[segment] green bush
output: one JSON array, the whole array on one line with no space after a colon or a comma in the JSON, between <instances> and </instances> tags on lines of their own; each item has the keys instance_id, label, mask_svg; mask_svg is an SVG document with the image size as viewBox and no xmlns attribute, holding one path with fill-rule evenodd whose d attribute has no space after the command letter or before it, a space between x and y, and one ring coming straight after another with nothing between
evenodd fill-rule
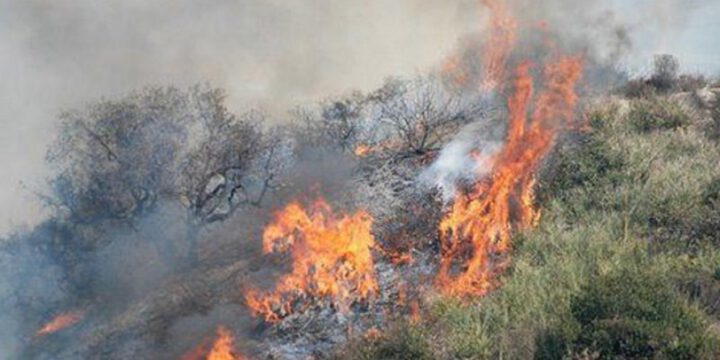
<instances>
[{"instance_id":1,"label":"green bush","mask_svg":"<svg viewBox=\"0 0 720 360\"><path fill-rule=\"evenodd\" d=\"M701 187L700 191L695 191L687 185L681 186L679 190L672 191L668 194L662 194L649 202L647 212L648 232L662 249L681 252L694 251L707 244L720 245L720 186L720 179L715 179Z\"/></svg>"},{"instance_id":2,"label":"green bush","mask_svg":"<svg viewBox=\"0 0 720 360\"><path fill-rule=\"evenodd\" d=\"M581 327L581 331L572 343L573 352L582 352L597 353L603 358L650 358L697 359L707 355L705 347L706 342L705 327L701 313L684 302L666 280L648 271L635 271L621 270L599 277L588 285L571 303L572 314Z\"/></svg>"},{"instance_id":3,"label":"green bush","mask_svg":"<svg viewBox=\"0 0 720 360\"><path fill-rule=\"evenodd\" d=\"M593 134L578 134L560 147L554 159L554 163L547 169L538 196L542 203L552 199L565 199L571 196L570 190L577 188L592 188L617 185L621 179L620 171L624 165L621 158L612 154L602 140Z\"/></svg>"},{"instance_id":4,"label":"green bush","mask_svg":"<svg viewBox=\"0 0 720 360\"><path fill-rule=\"evenodd\" d=\"M703 192L702 198L703 200L703 204L710 207L715 208L720 208L720 178L716 178L711 181L707 186Z\"/></svg>"},{"instance_id":5,"label":"green bush","mask_svg":"<svg viewBox=\"0 0 720 360\"><path fill-rule=\"evenodd\" d=\"M634 128L640 132L648 132L658 130L674 129L688 125L690 121L690 117L686 114L680 106L673 102L665 99L657 98L648 100L637 100L632 103L630 111L628 114L628 119Z\"/></svg>"}]
</instances>

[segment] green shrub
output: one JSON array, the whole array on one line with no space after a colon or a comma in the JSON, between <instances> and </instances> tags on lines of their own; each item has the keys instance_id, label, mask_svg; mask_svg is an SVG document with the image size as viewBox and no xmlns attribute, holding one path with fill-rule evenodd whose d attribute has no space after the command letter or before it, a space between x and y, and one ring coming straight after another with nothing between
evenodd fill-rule
<instances>
[{"instance_id":1,"label":"green shrub","mask_svg":"<svg viewBox=\"0 0 720 360\"><path fill-rule=\"evenodd\" d=\"M581 331L572 343L573 351L579 353L585 351L599 354L603 358L652 358L697 359L707 355L705 347L707 341L701 313L682 301L668 282L650 271L635 271L621 270L599 277L585 288L581 294L572 300L571 307L572 314L581 327Z\"/></svg>"},{"instance_id":2,"label":"green shrub","mask_svg":"<svg viewBox=\"0 0 720 360\"><path fill-rule=\"evenodd\" d=\"M652 236L656 244L665 251L683 252L696 251L706 244L720 245L720 184L720 179L715 179L704 185L698 190L694 190L690 185L684 184L666 194L659 194L655 199L650 193L647 208L648 234ZM682 179L672 179L668 181L678 182Z\"/></svg>"},{"instance_id":3,"label":"green shrub","mask_svg":"<svg viewBox=\"0 0 720 360\"><path fill-rule=\"evenodd\" d=\"M543 203L551 199L565 199L574 195L569 191L576 188L582 188L586 190L603 186L615 186L623 179L619 171L623 168L624 164L621 158L611 153L603 141L597 136L593 134L578 134L561 146L555 156L554 161L545 172L538 197Z\"/></svg>"},{"instance_id":4,"label":"green shrub","mask_svg":"<svg viewBox=\"0 0 720 360\"><path fill-rule=\"evenodd\" d=\"M703 200L703 204L710 207L715 208L720 208L720 178L716 178L711 181L707 186L703 192L702 198Z\"/></svg>"},{"instance_id":5,"label":"green shrub","mask_svg":"<svg viewBox=\"0 0 720 360\"><path fill-rule=\"evenodd\" d=\"M720 100L716 100L715 105L710 109L711 113L710 121L706 125L704 130L707 137L715 141L720 141Z\"/></svg>"},{"instance_id":6,"label":"green shrub","mask_svg":"<svg viewBox=\"0 0 720 360\"><path fill-rule=\"evenodd\" d=\"M688 125L690 121L690 117L686 114L680 106L673 102L665 99L656 98L649 100L640 100L634 101L629 112L627 117L631 124L637 131L646 132L657 130L674 129Z\"/></svg>"}]
</instances>

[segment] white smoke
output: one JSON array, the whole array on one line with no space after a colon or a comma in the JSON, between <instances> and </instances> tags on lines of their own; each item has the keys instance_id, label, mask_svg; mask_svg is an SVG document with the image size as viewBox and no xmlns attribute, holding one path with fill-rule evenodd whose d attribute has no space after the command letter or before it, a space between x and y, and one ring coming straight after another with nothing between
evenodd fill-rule
<instances>
[{"instance_id":1,"label":"white smoke","mask_svg":"<svg viewBox=\"0 0 720 360\"><path fill-rule=\"evenodd\" d=\"M436 160L425 170L420 175L421 183L440 189L444 200L449 201L455 196L459 184L466 181L473 181L486 175L491 171L491 164L486 161L482 161L478 159L486 159L499 150L503 143L502 138L503 128L490 116L471 123L466 126L448 143L444 146Z\"/></svg>"}]
</instances>

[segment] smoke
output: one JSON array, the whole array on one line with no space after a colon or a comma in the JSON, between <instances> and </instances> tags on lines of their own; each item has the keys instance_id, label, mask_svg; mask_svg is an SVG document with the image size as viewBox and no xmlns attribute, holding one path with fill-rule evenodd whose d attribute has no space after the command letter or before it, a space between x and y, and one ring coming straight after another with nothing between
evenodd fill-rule
<instances>
[{"instance_id":1,"label":"smoke","mask_svg":"<svg viewBox=\"0 0 720 360\"><path fill-rule=\"evenodd\" d=\"M340 2L331 0L269 1L264 0L158 1L22 1L0 0L0 50L3 54L0 65L4 80L0 87L0 159L5 175L0 183L0 234L16 224L35 223L42 218L42 210L33 192L47 193L42 178L48 173L42 158L54 132L53 124L60 110L81 106L85 102L102 97L114 97L149 84L170 84L180 87L205 81L227 90L229 106L235 113L243 113L248 107L259 108L274 115L277 121L286 120L286 109L354 89L370 90L380 86L386 77L408 75L423 72L441 59L454 45L459 36L477 27L477 16L468 17L463 9L474 1L417 0Z\"/></svg>"},{"instance_id":2,"label":"smoke","mask_svg":"<svg viewBox=\"0 0 720 360\"><path fill-rule=\"evenodd\" d=\"M0 233L6 219L36 221L42 216L26 191L18 195L17 183L24 180L31 189L43 192L45 171L41 161L57 111L102 96L114 96L150 83L172 83L180 86L204 80L227 89L232 110L259 106L283 122L287 108L352 89L369 90L378 87L386 76L422 73L438 65L454 49L469 58L478 54L470 49L481 45L471 33L482 28L485 13L475 1L417 0L340 2L328 0L272 1L132 1L118 2L35 0L2 4L0 50L9 56L0 58L0 68L7 76L1 87L0 105L3 129L0 133L0 161L8 174L0 185ZM130 226L98 234L106 246L96 252L84 248L75 259L60 260L54 250L83 245L61 236L63 225L49 221L34 230L12 237L0 254L0 347L12 358L31 340L20 334L32 334L32 327L53 315L47 309L61 309L73 304L73 295L88 290L102 295L104 317L121 312L127 303L138 301L173 278L176 271L187 264L182 256L187 239L184 209L165 205ZM617 2L562 0L545 1L513 0L512 5L521 23L537 26L545 21L553 26L552 36L564 47L583 53L590 61L589 82L599 84L618 62L626 61L654 46L670 52L681 28L692 23L697 11L719 8L710 1L657 1L624 6ZM418 177L423 183L440 188L446 201L456 193L456 187L491 170L476 159L492 155L502 145L503 133L501 110L464 127L441 151L436 161ZM347 155L324 154L321 160L309 156L290 167L286 193L278 193L269 203L282 204L318 184L335 199L353 191L348 187L355 165ZM258 258L259 231L270 213L269 208L238 213L231 221L202 230L199 241L212 244L218 261L237 262ZM231 317L235 323L250 322L242 309L211 302L187 305L210 306L209 315L191 315L168 327L169 343L197 344L222 321ZM92 334L94 326L108 319L91 317L70 334ZM139 353L153 344L129 341L126 353ZM265 263L251 265L260 269L257 282L269 272ZM68 284L67 278L89 279L86 284ZM66 267L71 262L88 264L80 268ZM239 334L248 335L246 326L238 326ZM237 293L240 297L241 284L232 283Z\"/></svg>"},{"instance_id":3,"label":"smoke","mask_svg":"<svg viewBox=\"0 0 720 360\"><path fill-rule=\"evenodd\" d=\"M231 108L240 114L245 107L261 107L282 119L288 107L352 89L370 90L380 85L385 76L420 73L437 64L458 44L458 40L482 27L485 12L475 0L417 0L340 2L327 0L275 1L248 0L176 1L18 1L0 0L0 50L3 54L0 65L4 80L0 87L0 115L3 124L0 133L0 161L6 174L0 182L0 232L5 232L13 225L38 222L44 214L33 192L46 193L42 179L47 173L43 160L45 146L52 138L54 120L59 111L102 96L116 96L151 83L182 86L204 81L227 89ZM717 59L717 18L720 14L720 4L711 0L613 1L588 0L584 1L558 0L548 1L512 0L523 21L545 20L557 25L566 35L584 36L603 59L621 59L634 66L647 63L655 52L674 52L687 66L709 70L720 69Z\"/></svg>"},{"instance_id":4,"label":"smoke","mask_svg":"<svg viewBox=\"0 0 720 360\"><path fill-rule=\"evenodd\" d=\"M434 163L419 175L419 180L426 185L439 188L445 201L449 201L456 195L458 184L472 181L487 174L490 170L489 163L477 160L481 158L487 158L501 148L502 144L503 128L498 116L479 119L463 128L452 140L443 147Z\"/></svg>"}]
</instances>

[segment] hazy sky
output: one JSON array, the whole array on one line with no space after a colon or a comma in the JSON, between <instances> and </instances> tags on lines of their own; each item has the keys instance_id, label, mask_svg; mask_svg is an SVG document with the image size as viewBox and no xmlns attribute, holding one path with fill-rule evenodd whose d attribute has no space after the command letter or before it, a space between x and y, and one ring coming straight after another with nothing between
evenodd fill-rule
<instances>
[{"instance_id":1,"label":"hazy sky","mask_svg":"<svg viewBox=\"0 0 720 360\"><path fill-rule=\"evenodd\" d=\"M279 114L287 107L354 89L368 90L379 85L385 77L392 75L411 75L425 71L438 64L464 34L481 28L482 13L473 0L159 0L0 0L0 166L0 235L14 225L31 224L41 217L32 191L45 192L46 167L44 161L46 146L53 136L56 115L60 109L76 107L100 97L113 97L147 84L174 84L182 86L202 81L227 89L231 107L238 111L249 106L260 106ZM626 63L639 68L656 52L670 52L679 55L687 68L715 73L720 69L720 0L596 1L566 0L534 1L530 4L541 4L564 17L564 7L583 12L585 3L611 11L612 16L629 25L634 45Z\"/></svg>"}]
</instances>

